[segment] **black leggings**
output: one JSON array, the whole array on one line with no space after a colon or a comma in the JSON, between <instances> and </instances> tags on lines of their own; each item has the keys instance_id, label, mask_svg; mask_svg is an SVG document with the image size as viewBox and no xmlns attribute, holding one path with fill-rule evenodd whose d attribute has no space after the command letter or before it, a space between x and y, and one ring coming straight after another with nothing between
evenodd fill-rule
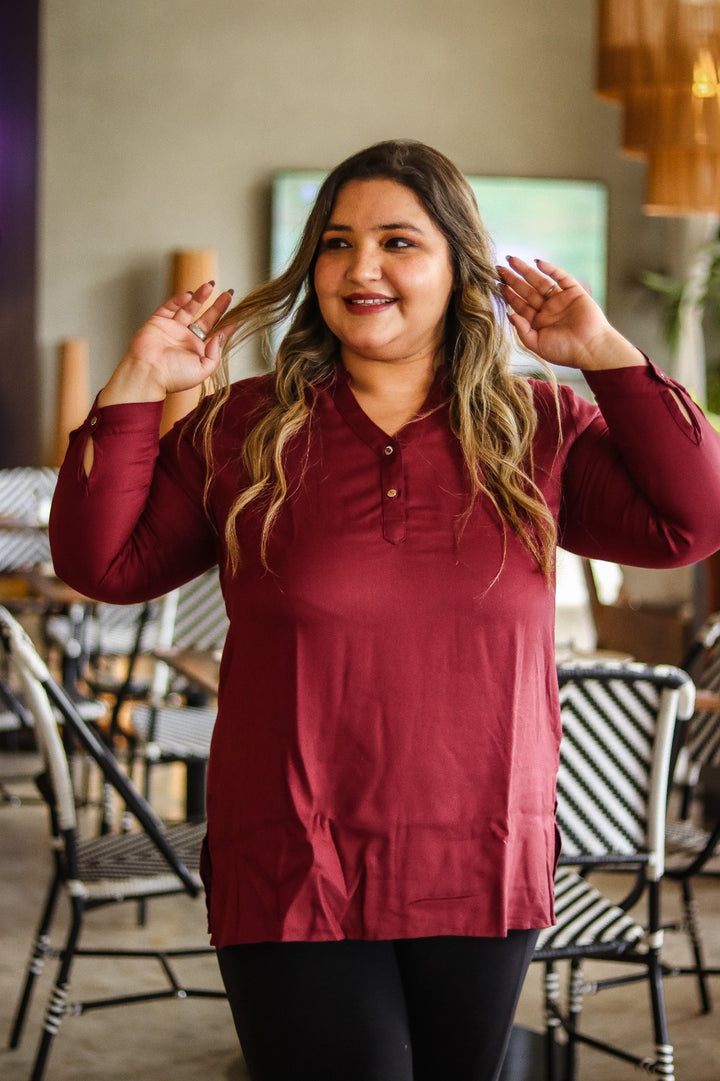
<instances>
[{"instance_id":1,"label":"black leggings","mask_svg":"<svg viewBox=\"0 0 720 1081\"><path fill-rule=\"evenodd\" d=\"M308 943L267 943L226 947L218 951L220 968L251 1081L439 1081L496 1081L502 1067L517 1002L537 938L536 931L516 931L503 938L442 937L391 941L351 941Z\"/></svg>"}]
</instances>

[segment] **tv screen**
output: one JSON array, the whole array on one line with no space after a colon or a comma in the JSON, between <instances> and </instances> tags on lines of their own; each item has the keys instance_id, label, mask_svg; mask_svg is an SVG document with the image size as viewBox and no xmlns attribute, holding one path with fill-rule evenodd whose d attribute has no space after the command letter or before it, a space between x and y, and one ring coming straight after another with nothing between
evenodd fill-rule
<instances>
[{"instance_id":1,"label":"tv screen","mask_svg":"<svg viewBox=\"0 0 720 1081\"><path fill-rule=\"evenodd\" d=\"M561 266L585 285L603 308L606 300L608 208L607 187L598 181L552 178L467 176L475 194L482 218L493 239L498 263L503 263L506 255L513 254L530 261L539 257ZM284 171L275 175L272 186L271 275L276 276L287 266L294 252L310 209L326 174L321 171Z\"/></svg>"}]
</instances>

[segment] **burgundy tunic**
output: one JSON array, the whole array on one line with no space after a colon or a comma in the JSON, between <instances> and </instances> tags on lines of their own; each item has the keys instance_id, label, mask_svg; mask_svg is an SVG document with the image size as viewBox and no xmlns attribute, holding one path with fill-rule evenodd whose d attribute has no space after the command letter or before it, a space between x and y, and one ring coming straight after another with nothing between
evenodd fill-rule
<instances>
[{"instance_id":1,"label":"burgundy tunic","mask_svg":"<svg viewBox=\"0 0 720 1081\"><path fill-rule=\"evenodd\" d=\"M502 528L488 500L481 497L463 526L467 487L457 441L450 432L441 377L419 417L390 438L362 413L341 370L335 382L316 392L312 424L287 450L288 497L272 533L266 571L258 556L261 510L245 512L238 525L244 564L233 578L225 569L224 526L229 506L245 482L239 458L242 439L269 399L269 376L235 383L213 441L217 478L203 510L204 462L178 426L158 445L159 403L96 407L73 438L59 481L49 529L58 576L90 596L112 602L130 602L164 593L219 561L230 626L221 667L219 706L208 769L208 837L206 865L212 939L216 945L267 940L381 939L437 935L504 935L510 928L538 928L553 923L554 804L560 730L554 650L554 594L518 537ZM559 431L552 391L542 382L533 383L539 418L533 453L536 479L558 521L560 543L570 551L625 563L663 567L695 561L720 548L720 441L684 391L652 366L588 374L599 408L562 387ZM87 480L81 455L91 433L96 459ZM677 404L680 397L693 418L688 423Z\"/></svg>"}]
</instances>

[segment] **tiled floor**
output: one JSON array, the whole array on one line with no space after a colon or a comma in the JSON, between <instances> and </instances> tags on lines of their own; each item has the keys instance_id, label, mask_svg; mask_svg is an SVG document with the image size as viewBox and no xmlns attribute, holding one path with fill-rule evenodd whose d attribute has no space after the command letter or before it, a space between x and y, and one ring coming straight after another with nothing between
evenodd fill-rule
<instances>
[{"instance_id":1,"label":"tiled floor","mask_svg":"<svg viewBox=\"0 0 720 1081\"><path fill-rule=\"evenodd\" d=\"M247 1079L225 999L189 999L98 1010L80 1017L66 1018L55 1041L46 1075L47 1081L166 1081L243 1081ZM0 806L0 1077L4 1081L23 1081L27 1079L50 986L50 964L43 975L19 1050L6 1050L15 998L44 893L49 868L44 807L24 805L18 807ZM204 902L183 897L158 899L152 903L146 928L138 928L133 906L112 906L88 915L83 945L133 942L133 946L207 945ZM86 987L88 995L102 995L123 981L134 991L141 980L158 987L163 985L153 962L120 961L115 965L103 960L77 959L72 986L78 998ZM198 986L220 987L214 955L180 964L180 971Z\"/></svg>"},{"instance_id":2,"label":"tiled floor","mask_svg":"<svg viewBox=\"0 0 720 1081\"><path fill-rule=\"evenodd\" d=\"M118 1008L66 1019L56 1037L46 1081L213 1081L245 1081L246 1076L225 1001L190 999ZM4 1049L16 994L43 892L48 864L43 807L0 805L0 1038ZM720 1077L720 1029L716 1015L700 1016L691 980L679 978L666 982L672 1038L676 1046L677 1081L717 1081ZM180 899L155 901L147 928L138 930L132 908L103 910L89 916L86 946L96 938L140 943L178 942L202 945L206 942L203 902ZM587 1000L586 1020L633 1046L646 1044L647 1014L644 988L635 986ZM25 1040L18 1051L0 1050L0 1077L5 1081L26 1081L49 986L46 971L29 1018ZM87 985L101 994L121 978L134 988L139 979L154 978L154 971L124 962L121 976L105 962L78 961L75 973L75 990ZM630 1066L585 1048L581 1053L580 1081L628 1081L638 1073ZM706 882L699 900L710 954L720 963L720 881ZM540 1028L539 966L532 967L519 1007L518 1022L532 1029ZM213 957L192 963L191 976L200 985L219 986ZM685 957L682 942L670 935L667 954L679 962ZM714 987L720 1013L720 981L714 980ZM672 890L667 901L668 912L676 906Z\"/></svg>"}]
</instances>

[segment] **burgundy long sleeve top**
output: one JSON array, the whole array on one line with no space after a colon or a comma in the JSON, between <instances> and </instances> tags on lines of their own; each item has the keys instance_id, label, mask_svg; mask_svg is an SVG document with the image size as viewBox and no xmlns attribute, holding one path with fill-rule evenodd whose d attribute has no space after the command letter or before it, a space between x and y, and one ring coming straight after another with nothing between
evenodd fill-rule
<instances>
[{"instance_id":1,"label":"burgundy long sleeve top","mask_svg":"<svg viewBox=\"0 0 720 1081\"><path fill-rule=\"evenodd\" d=\"M49 529L58 576L88 595L110 602L131 602L162 594L218 562L230 625L221 665L218 713L208 766L206 875L212 938L216 945L256 941L402 938L435 935L504 935L508 929L537 928L553 923L553 873L557 850L554 810L560 727L554 648L554 593L517 535L503 531L489 501L481 497L466 521L467 484L458 444L449 427L441 377L419 417L390 438L363 413L342 370L334 381L316 391L312 423L287 449L288 496L270 537L267 571L258 556L262 511L251 507L237 521L243 564L234 576L227 570L224 529L229 508L245 482L239 451L245 435L270 398L271 378L263 376L235 383L213 438L215 481L204 509L205 463L180 425L158 443L159 403L96 407L73 437L59 478ZM561 387L559 416L548 384L533 383L539 421L534 444L535 478L559 524L559 542L570 551L629 564L668 567L699 560L720 547L720 440L685 392L652 365L587 374L597 405ZM88 479L81 462L88 437L93 435L94 463Z\"/></svg>"}]
</instances>

